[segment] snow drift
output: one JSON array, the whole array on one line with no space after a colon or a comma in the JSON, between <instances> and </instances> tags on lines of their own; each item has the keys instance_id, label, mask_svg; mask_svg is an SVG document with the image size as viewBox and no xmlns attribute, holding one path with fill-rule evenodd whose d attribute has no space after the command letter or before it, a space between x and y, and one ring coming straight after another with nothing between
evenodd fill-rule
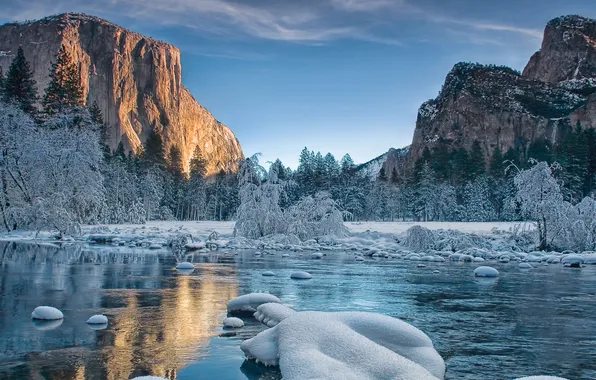
<instances>
[{"instance_id":1,"label":"snow drift","mask_svg":"<svg viewBox=\"0 0 596 380\"><path fill-rule=\"evenodd\" d=\"M432 380L443 379L445 370L444 361L436 351L430 339L420 330L398 319L378 314L359 312L296 312L289 315L275 326L242 343L241 348L247 356L267 365L279 364L284 380L312 379L345 380L382 380L386 379L407 380Z\"/></svg>"}]
</instances>

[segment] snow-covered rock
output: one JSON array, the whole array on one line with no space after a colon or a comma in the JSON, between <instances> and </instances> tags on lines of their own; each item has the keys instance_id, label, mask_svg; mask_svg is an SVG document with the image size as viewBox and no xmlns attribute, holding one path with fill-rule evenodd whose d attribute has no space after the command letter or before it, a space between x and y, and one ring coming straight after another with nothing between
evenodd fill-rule
<instances>
[{"instance_id":1,"label":"snow-covered rock","mask_svg":"<svg viewBox=\"0 0 596 380\"><path fill-rule=\"evenodd\" d=\"M379 314L358 312L339 312L335 313L315 312L297 312L288 316L277 325L242 343L241 348L247 356L267 365L279 365L284 380L320 379L333 380L383 380L387 379L410 380L432 380L443 379L446 365L434 348L430 339L420 330L398 319Z\"/></svg>"},{"instance_id":2,"label":"snow-covered rock","mask_svg":"<svg viewBox=\"0 0 596 380\"><path fill-rule=\"evenodd\" d=\"M565 264L569 263L570 264L583 264L584 262L584 257L581 255L573 254L570 254L563 256L561 260L561 263Z\"/></svg>"},{"instance_id":3,"label":"snow-covered rock","mask_svg":"<svg viewBox=\"0 0 596 380\"><path fill-rule=\"evenodd\" d=\"M260 322L270 327L274 327L281 321L296 312L294 310L282 304L276 303L267 303L257 307L257 311L254 313L254 317Z\"/></svg>"},{"instance_id":4,"label":"snow-covered rock","mask_svg":"<svg viewBox=\"0 0 596 380\"><path fill-rule=\"evenodd\" d=\"M62 312L56 308L48 306L39 306L34 309L31 315L32 319L45 320L56 320L63 319L64 317Z\"/></svg>"},{"instance_id":5,"label":"snow-covered rock","mask_svg":"<svg viewBox=\"0 0 596 380\"><path fill-rule=\"evenodd\" d=\"M262 276L275 276L275 273L271 271L266 271L262 273Z\"/></svg>"},{"instance_id":6,"label":"snow-covered rock","mask_svg":"<svg viewBox=\"0 0 596 380\"><path fill-rule=\"evenodd\" d=\"M315 252L310 255L310 257L313 259L321 259L323 256L324 255L320 252Z\"/></svg>"},{"instance_id":7,"label":"snow-covered rock","mask_svg":"<svg viewBox=\"0 0 596 380\"><path fill-rule=\"evenodd\" d=\"M361 256L356 256L355 259L357 261L365 261L365 259Z\"/></svg>"},{"instance_id":8,"label":"snow-covered rock","mask_svg":"<svg viewBox=\"0 0 596 380\"><path fill-rule=\"evenodd\" d=\"M524 262L518 264L518 268L523 269L531 269L533 268L531 264Z\"/></svg>"},{"instance_id":9,"label":"snow-covered rock","mask_svg":"<svg viewBox=\"0 0 596 380\"><path fill-rule=\"evenodd\" d=\"M291 256L287 253L285 253L280 256L283 258L285 258Z\"/></svg>"},{"instance_id":10,"label":"snow-covered rock","mask_svg":"<svg viewBox=\"0 0 596 380\"><path fill-rule=\"evenodd\" d=\"M97 314L90 317L87 321L88 324L106 324L108 323L108 319L105 315L101 314Z\"/></svg>"},{"instance_id":11,"label":"snow-covered rock","mask_svg":"<svg viewBox=\"0 0 596 380\"><path fill-rule=\"evenodd\" d=\"M473 262L484 262L485 260L484 258L480 257L474 257Z\"/></svg>"},{"instance_id":12,"label":"snow-covered rock","mask_svg":"<svg viewBox=\"0 0 596 380\"><path fill-rule=\"evenodd\" d=\"M312 277L313 276L309 273L305 271L296 271L291 274L290 278L295 279L311 279Z\"/></svg>"},{"instance_id":13,"label":"snow-covered rock","mask_svg":"<svg viewBox=\"0 0 596 380\"><path fill-rule=\"evenodd\" d=\"M185 249L190 251L202 249L206 247L206 243L202 241L198 241L200 242L194 242L185 244Z\"/></svg>"},{"instance_id":14,"label":"snow-covered rock","mask_svg":"<svg viewBox=\"0 0 596 380\"><path fill-rule=\"evenodd\" d=\"M567 380L569 379L553 376L530 376L528 377L518 378L514 380Z\"/></svg>"},{"instance_id":15,"label":"snow-covered rock","mask_svg":"<svg viewBox=\"0 0 596 380\"><path fill-rule=\"evenodd\" d=\"M255 312L258 306L267 303L280 303L281 301L276 296L266 293L252 293L240 296L228 301L227 308L227 312L238 311L244 311Z\"/></svg>"},{"instance_id":16,"label":"snow-covered rock","mask_svg":"<svg viewBox=\"0 0 596 380\"><path fill-rule=\"evenodd\" d=\"M185 270L194 269L194 265L192 263L188 262L182 262L178 264L177 263L176 269L183 270Z\"/></svg>"},{"instance_id":17,"label":"snow-covered rock","mask_svg":"<svg viewBox=\"0 0 596 380\"><path fill-rule=\"evenodd\" d=\"M476 268L474 271L474 275L477 277L498 277L499 273L497 269L487 266L483 266Z\"/></svg>"},{"instance_id":18,"label":"snow-covered rock","mask_svg":"<svg viewBox=\"0 0 596 380\"><path fill-rule=\"evenodd\" d=\"M244 323L242 320L242 319L235 317L229 317L224 319L223 324L225 327L232 328L239 328L244 327Z\"/></svg>"}]
</instances>

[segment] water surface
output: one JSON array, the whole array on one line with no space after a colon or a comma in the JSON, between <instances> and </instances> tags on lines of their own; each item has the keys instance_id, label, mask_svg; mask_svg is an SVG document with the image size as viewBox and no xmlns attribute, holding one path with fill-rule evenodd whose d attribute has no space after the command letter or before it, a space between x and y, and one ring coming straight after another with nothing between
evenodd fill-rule
<instances>
[{"instance_id":1,"label":"water surface","mask_svg":"<svg viewBox=\"0 0 596 380\"><path fill-rule=\"evenodd\" d=\"M194 255L196 270L188 276L174 270L176 259L171 253L112 247L107 248L72 246L61 247L0 243L0 379L102 379L119 380L150 374L181 380L208 379L280 379L280 372L245 361L239 343L265 327L245 316L246 327L231 337L220 326L226 315L225 304L231 297L251 292L270 292L296 310L347 311L372 311L401 318L426 332L447 364L447 379L507 379L534 374L549 374L575 379L596 379L596 266L577 269L539 265L529 272L519 270L516 264L490 263L502 272L498 280L478 280L473 277L474 263L427 263L427 267L418 268L414 262L381 259L356 262L351 254L332 253L320 260L311 260L307 255L282 258L280 252L255 258L254 253ZM61 309L66 317L60 325L34 324L30 318L31 311L38 305L51 305ZM85 323L88 316L102 312L111 319L106 330L93 330ZM297 281L289 279L290 272L298 269L312 272L313 280ZM275 271L276 277L261 277L264 270Z\"/></svg>"}]
</instances>

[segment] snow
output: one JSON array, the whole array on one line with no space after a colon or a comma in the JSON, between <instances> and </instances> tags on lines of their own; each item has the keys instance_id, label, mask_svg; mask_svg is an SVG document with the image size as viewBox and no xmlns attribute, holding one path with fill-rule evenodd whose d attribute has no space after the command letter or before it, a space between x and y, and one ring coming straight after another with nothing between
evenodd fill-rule
<instances>
[{"instance_id":1,"label":"snow","mask_svg":"<svg viewBox=\"0 0 596 380\"><path fill-rule=\"evenodd\" d=\"M239 318L235 317L229 317L225 319L224 319L223 323L225 327L232 328L240 328L244 326L244 322Z\"/></svg>"},{"instance_id":2,"label":"snow","mask_svg":"<svg viewBox=\"0 0 596 380\"><path fill-rule=\"evenodd\" d=\"M280 303L281 301L277 297L267 293L251 293L244 295L240 296L228 301L227 308L228 312L239 311L246 311L255 312L258 306L262 304L269 303Z\"/></svg>"},{"instance_id":3,"label":"snow","mask_svg":"<svg viewBox=\"0 0 596 380\"><path fill-rule=\"evenodd\" d=\"M262 276L275 276L275 273L271 271L266 271L262 273Z\"/></svg>"},{"instance_id":4,"label":"snow","mask_svg":"<svg viewBox=\"0 0 596 380\"><path fill-rule=\"evenodd\" d=\"M313 276L309 273L304 271L296 271L291 274L290 278L295 279L311 279L312 277Z\"/></svg>"},{"instance_id":5,"label":"snow","mask_svg":"<svg viewBox=\"0 0 596 380\"><path fill-rule=\"evenodd\" d=\"M533 268L532 265L528 263L523 262L518 264L518 268L523 269L531 269Z\"/></svg>"},{"instance_id":6,"label":"snow","mask_svg":"<svg viewBox=\"0 0 596 380\"><path fill-rule=\"evenodd\" d=\"M62 312L56 308L48 306L39 306L34 309L31 315L32 319L45 320L56 320L63 319L64 317Z\"/></svg>"},{"instance_id":7,"label":"snow","mask_svg":"<svg viewBox=\"0 0 596 380\"><path fill-rule=\"evenodd\" d=\"M518 378L514 380L569 380L564 378L553 376L530 376L528 377Z\"/></svg>"},{"instance_id":8,"label":"snow","mask_svg":"<svg viewBox=\"0 0 596 380\"><path fill-rule=\"evenodd\" d=\"M379 314L358 312L297 312L290 315L275 326L242 343L241 348L247 356L267 365L279 364L284 380L313 379L340 380L432 380L443 379L445 370L444 361L436 351L430 339L420 330L398 319Z\"/></svg>"},{"instance_id":9,"label":"snow","mask_svg":"<svg viewBox=\"0 0 596 380\"><path fill-rule=\"evenodd\" d=\"M183 270L187 270L194 269L194 265L192 263L188 262L182 262L178 264L177 263L176 269Z\"/></svg>"},{"instance_id":10,"label":"snow","mask_svg":"<svg viewBox=\"0 0 596 380\"><path fill-rule=\"evenodd\" d=\"M260 322L270 327L276 326L279 322L283 320L295 312L294 310L282 304L276 303L266 303L258 307L256 312L254 313L254 317Z\"/></svg>"},{"instance_id":11,"label":"snow","mask_svg":"<svg viewBox=\"0 0 596 380\"><path fill-rule=\"evenodd\" d=\"M108 319L105 315L101 314L97 314L99 315L94 315L90 317L87 321L88 324L106 324L108 323Z\"/></svg>"},{"instance_id":12,"label":"snow","mask_svg":"<svg viewBox=\"0 0 596 380\"><path fill-rule=\"evenodd\" d=\"M501 231L508 231L519 225L533 228L533 223L527 222L436 222L347 222L344 223L350 232L355 233L360 233L369 231L373 231L381 233L385 233L400 234L405 232L410 228L416 225L432 230L456 230L461 232L483 234L490 233L494 230Z\"/></svg>"},{"instance_id":13,"label":"snow","mask_svg":"<svg viewBox=\"0 0 596 380\"><path fill-rule=\"evenodd\" d=\"M477 277L498 277L499 273L496 269L488 266L483 266L476 268L474 271L474 275Z\"/></svg>"}]
</instances>

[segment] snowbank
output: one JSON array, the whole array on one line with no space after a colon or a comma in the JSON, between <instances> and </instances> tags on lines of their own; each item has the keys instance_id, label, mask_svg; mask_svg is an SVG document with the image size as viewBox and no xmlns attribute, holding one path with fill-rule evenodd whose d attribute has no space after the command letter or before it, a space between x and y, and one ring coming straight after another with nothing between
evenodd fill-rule
<instances>
[{"instance_id":1,"label":"snowbank","mask_svg":"<svg viewBox=\"0 0 596 380\"><path fill-rule=\"evenodd\" d=\"M259 306L266 303L280 303L281 301L276 296L266 293L252 293L240 296L233 299L228 302L227 307L228 312L239 311L244 311L255 312L258 307Z\"/></svg>"},{"instance_id":2,"label":"snowbank","mask_svg":"<svg viewBox=\"0 0 596 380\"><path fill-rule=\"evenodd\" d=\"M276 326L279 322L283 320L295 312L294 310L282 304L278 303L267 303L257 307L257 311L254 313L254 317L260 322L270 327Z\"/></svg>"},{"instance_id":3,"label":"snowbank","mask_svg":"<svg viewBox=\"0 0 596 380\"><path fill-rule=\"evenodd\" d=\"M483 266L476 268L474 271L474 275L477 277L498 277L499 273L497 269L487 266Z\"/></svg>"},{"instance_id":4,"label":"snowbank","mask_svg":"<svg viewBox=\"0 0 596 380\"><path fill-rule=\"evenodd\" d=\"M45 320L56 320L63 319L64 317L62 312L56 308L48 306L39 306L34 309L31 315L32 319Z\"/></svg>"},{"instance_id":5,"label":"snowbank","mask_svg":"<svg viewBox=\"0 0 596 380\"><path fill-rule=\"evenodd\" d=\"M434 348L430 339L423 332L400 320L379 314L355 312L328 313L324 312L297 312L288 316L277 325L242 343L241 347L247 356L267 365L279 364L284 380L313 379L340 380L432 380L443 379L446 365Z\"/></svg>"},{"instance_id":6,"label":"snowbank","mask_svg":"<svg viewBox=\"0 0 596 380\"><path fill-rule=\"evenodd\" d=\"M229 317L225 319L224 318L223 324L225 327L232 328L240 328L244 326L244 322L239 318L233 317Z\"/></svg>"},{"instance_id":7,"label":"snowbank","mask_svg":"<svg viewBox=\"0 0 596 380\"><path fill-rule=\"evenodd\" d=\"M101 314L97 314L99 315L94 315L90 317L87 321L88 324L106 324L108 323L108 319L105 315Z\"/></svg>"}]
</instances>

